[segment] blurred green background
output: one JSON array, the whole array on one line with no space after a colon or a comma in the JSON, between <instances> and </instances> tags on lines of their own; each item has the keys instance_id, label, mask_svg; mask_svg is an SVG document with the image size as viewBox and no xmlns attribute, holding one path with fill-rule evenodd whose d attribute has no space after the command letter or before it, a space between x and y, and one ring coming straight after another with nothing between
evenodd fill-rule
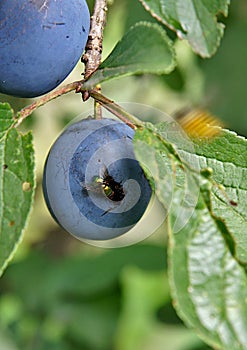
<instances>
[{"instance_id":1,"label":"blurred green background","mask_svg":"<svg viewBox=\"0 0 247 350\"><path fill-rule=\"evenodd\" d=\"M0 350L78 350L203 350L210 349L190 330L186 329L173 310L169 290L166 267L166 233L164 225L151 237L138 245L110 250L98 248L81 243L59 228L50 217L44 203L41 190L42 172L45 157L52 143L67 123L82 113L85 117L92 109L92 102L82 103L80 96L72 93L53 101L40 109L22 125L24 130L33 129L36 155L37 187L34 210L24 239L14 259L0 280ZM246 39L247 27L247 4L245 0L232 1L228 18L223 20L226 25L226 30L220 49L212 59L204 60L194 55L185 42L176 41L178 68L168 76L142 76L125 78L103 84L103 94L118 102L136 102L152 106L171 115L181 108L192 106L201 106L209 110L224 122L226 126L242 135L247 136L247 71L246 67L247 57ZM105 31L104 57L108 54L127 28L139 20L153 20L143 9L138 1L128 0L115 0L108 13L108 24ZM9 101L16 111L32 101L0 95L0 102ZM80 79L83 66L79 63L66 82ZM159 117L152 114L148 120L158 121ZM168 30L169 35L174 38L174 34ZM89 1L91 9L93 1Z\"/></svg>"}]
</instances>

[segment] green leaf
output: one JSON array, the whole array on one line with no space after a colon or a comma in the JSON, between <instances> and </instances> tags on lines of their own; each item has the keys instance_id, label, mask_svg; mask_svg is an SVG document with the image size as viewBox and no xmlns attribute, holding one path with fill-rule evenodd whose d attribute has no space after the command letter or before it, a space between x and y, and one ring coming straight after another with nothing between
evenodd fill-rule
<instances>
[{"instance_id":1,"label":"green leaf","mask_svg":"<svg viewBox=\"0 0 247 350\"><path fill-rule=\"evenodd\" d=\"M243 236L246 231L239 231L239 226L234 227L234 222L238 222L239 210L244 218L246 214L246 195L238 199L238 206L233 206L224 198L219 199L231 213L229 220L233 223L229 228L227 218L228 213L223 213L214 205L218 201L214 187L223 192L210 177L210 171L198 171L197 163L200 170L211 165L214 170L224 169L224 177L220 171L219 176L237 189L245 187L247 181L245 164L246 141L227 131L209 143L201 142L195 143L191 146L187 141L181 140L181 135L173 134L166 123L155 128L149 125L146 129L137 131L135 137L135 151L137 158L151 173L156 185L156 195L169 212L170 235L169 244L169 270L174 304L180 317L191 327L209 344L221 349L243 350L247 348L247 277L244 268L235 256L234 234ZM235 175L239 170L241 174L235 180ZM179 141L176 145L168 141L175 140ZM168 196L167 191L169 191L171 200L167 202ZM162 176L166 171L171 177ZM192 198L188 195L193 190ZM245 159L241 164L241 156Z\"/></svg>"},{"instance_id":2,"label":"green leaf","mask_svg":"<svg viewBox=\"0 0 247 350\"><path fill-rule=\"evenodd\" d=\"M211 213L205 201L210 199L210 189L205 194L201 193L199 202L189 223L178 233L174 235L170 233L169 256L169 265L171 288L175 306L180 317L191 327L195 328L198 334L207 342L211 345L224 350L230 349L238 350L247 348L247 280L244 268L240 266L231 253L228 245L224 237L223 227Z\"/></svg>"},{"instance_id":3,"label":"green leaf","mask_svg":"<svg viewBox=\"0 0 247 350\"><path fill-rule=\"evenodd\" d=\"M146 171L150 180L155 182L155 193L169 214L171 205L175 205L181 210L174 221L173 231L178 232L188 221L193 212L198 200L199 192L199 187L191 171L185 168L173 144L168 142L160 135L158 129L148 126L146 129L136 132L134 146L136 157ZM174 190L175 188L180 191L180 196L174 197ZM193 165L197 171L197 164L195 161ZM183 143L185 142L180 136L179 139Z\"/></svg>"},{"instance_id":4,"label":"green leaf","mask_svg":"<svg viewBox=\"0 0 247 350\"><path fill-rule=\"evenodd\" d=\"M227 16L228 6L230 4L230 0L213 0L209 1L201 0L179 0L175 1L167 0L139 0L143 5L155 18L169 27L177 33L178 37L188 40L194 51L204 57L210 57L215 53L220 43L224 27L222 23L217 22L217 15L221 14Z\"/></svg>"},{"instance_id":5,"label":"green leaf","mask_svg":"<svg viewBox=\"0 0 247 350\"><path fill-rule=\"evenodd\" d=\"M97 84L117 77L130 75L147 73L160 74L166 74L171 72L175 66L175 61L174 52L171 41L164 30L159 25L147 22L139 22L131 28L117 44L111 53L84 85L85 88L92 88Z\"/></svg>"},{"instance_id":6,"label":"green leaf","mask_svg":"<svg viewBox=\"0 0 247 350\"><path fill-rule=\"evenodd\" d=\"M31 133L24 135L19 134L16 129L12 129L8 130L10 126L14 123L12 111L8 105L1 105L0 109L1 113L0 133L2 136L0 143L0 274L1 274L13 255L22 237L27 221L32 204L34 189L34 155L32 143L32 137ZM6 114L6 120L3 119Z\"/></svg>"},{"instance_id":7,"label":"green leaf","mask_svg":"<svg viewBox=\"0 0 247 350\"><path fill-rule=\"evenodd\" d=\"M211 192L211 204L214 215L223 219L231 237L234 241L236 258L244 264L247 264L247 241L246 239L247 225L247 141L245 138L238 136L233 132L225 130L220 132L218 136L208 140L208 141L196 139L192 142L185 142L181 137L174 137L165 123L158 126L160 132L165 138L171 142L175 142L180 155L185 161L189 162L192 167L201 170L207 168L212 168L212 178L216 183ZM224 187L219 188L218 184Z\"/></svg>"},{"instance_id":8,"label":"green leaf","mask_svg":"<svg viewBox=\"0 0 247 350\"><path fill-rule=\"evenodd\" d=\"M238 136L234 133L229 131L224 131L222 134L208 142L194 142L195 151L199 161L201 168L207 166L213 169L212 178L219 184L224 185L224 190L220 189L215 185L212 192L212 210L215 215L223 219L234 241L236 258L244 264L247 264L247 241L246 239L247 225L247 140Z\"/></svg>"}]
</instances>

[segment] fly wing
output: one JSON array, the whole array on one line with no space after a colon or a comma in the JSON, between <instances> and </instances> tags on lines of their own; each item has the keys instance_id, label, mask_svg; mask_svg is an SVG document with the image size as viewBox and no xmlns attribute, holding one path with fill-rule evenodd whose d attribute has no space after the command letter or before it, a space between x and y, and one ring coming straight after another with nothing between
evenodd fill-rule
<instances>
[{"instance_id":1,"label":"fly wing","mask_svg":"<svg viewBox=\"0 0 247 350\"><path fill-rule=\"evenodd\" d=\"M202 109L187 109L175 113L175 118L179 124L190 137L197 138L211 138L216 136L220 133L221 129L224 125L219 119L206 110Z\"/></svg>"}]
</instances>

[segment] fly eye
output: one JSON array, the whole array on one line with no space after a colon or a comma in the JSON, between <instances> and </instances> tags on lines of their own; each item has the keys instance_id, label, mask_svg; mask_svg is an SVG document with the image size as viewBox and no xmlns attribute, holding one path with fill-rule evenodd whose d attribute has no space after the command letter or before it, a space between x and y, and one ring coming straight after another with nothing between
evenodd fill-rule
<instances>
[{"instance_id":1,"label":"fly eye","mask_svg":"<svg viewBox=\"0 0 247 350\"><path fill-rule=\"evenodd\" d=\"M115 202L119 202L124 199L125 195L124 190L122 184L116 181L115 181L114 177L110 176L107 170L107 176L105 177L103 181L104 185L104 190L105 194L108 198L109 199Z\"/></svg>"},{"instance_id":2,"label":"fly eye","mask_svg":"<svg viewBox=\"0 0 247 350\"><path fill-rule=\"evenodd\" d=\"M104 194L105 194L110 200L113 193L112 189L108 186L107 185L103 185Z\"/></svg>"}]
</instances>

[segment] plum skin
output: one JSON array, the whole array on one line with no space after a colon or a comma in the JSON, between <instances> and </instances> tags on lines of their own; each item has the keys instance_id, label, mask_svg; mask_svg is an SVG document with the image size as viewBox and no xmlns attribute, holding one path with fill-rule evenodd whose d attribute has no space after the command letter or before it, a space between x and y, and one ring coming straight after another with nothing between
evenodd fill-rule
<instances>
[{"instance_id":1,"label":"plum skin","mask_svg":"<svg viewBox=\"0 0 247 350\"><path fill-rule=\"evenodd\" d=\"M0 5L0 92L19 97L36 97L51 91L63 81L73 69L83 53L87 41L90 24L90 15L86 0L1 0Z\"/></svg>"},{"instance_id":2,"label":"plum skin","mask_svg":"<svg viewBox=\"0 0 247 350\"><path fill-rule=\"evenodd\" d=\"M130 230L142 217L151 199L152 191L143 171L134 155L132 143L134 132L130 127L123 123L110 119L97 120L93 119L84 119L65 129L52 146L45 163L43 181L43 193L49 211L58 224L73 235L82 240L108 240L122 235ZM117 203L109 199L103 191L96 193L84 185L100 174L101 167L106 167L109 173L117 182L122 184L125 192L125 198Z\"/></svg>"}]
</instances>

